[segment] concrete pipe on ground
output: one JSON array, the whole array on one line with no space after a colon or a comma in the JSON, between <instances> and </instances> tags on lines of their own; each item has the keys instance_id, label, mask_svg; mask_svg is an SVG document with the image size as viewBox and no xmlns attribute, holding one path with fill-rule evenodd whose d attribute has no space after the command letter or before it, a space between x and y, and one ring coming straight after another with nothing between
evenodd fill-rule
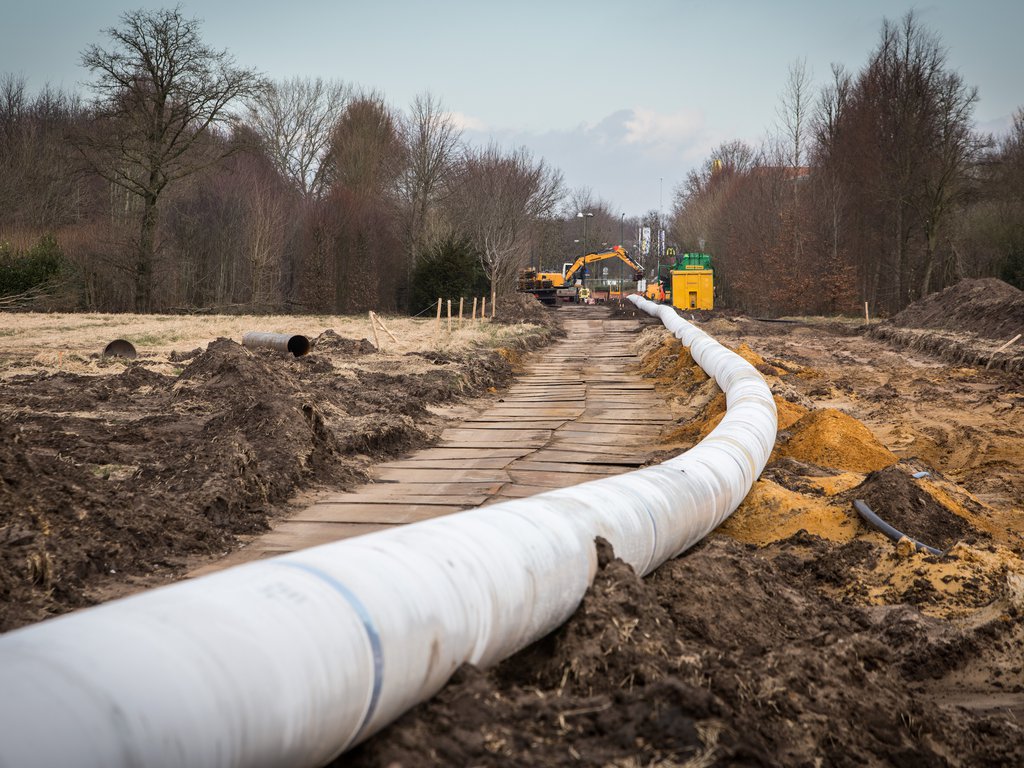
<instances>
[{"instance_id":1,"label":"concrete pipe on ground","mask_svg":"<svg viewBox=\"0 0 1024 768\"><path fill-rule=\"evenodd\" d=\"M660 317L727 394L727 414L698 446L662 464L571 487L400 527L241 566L43 622L0 637L0 766L319 766L378 731L414 705L434 695L461 664L492 665L549 633L574 613L596 571L595 537L603 536L638 573L645 574L700 540L738 506L767 462L777 431L772 393L754 367L666 308L631 296L640 309Z\"/></svg>"},{"instance_id":2,"label":"concrete pipe on ground","mask_svg":"<svg viewBox=\"0 0 1024 768\"><path fill-rule=\"evenodd\" d=\"M284 334L265 332L248 332L243 335L242 345L246 347L253 348L266 348L278 351L291 353L296 357L304 356L311 351L312 345L308 337L301 335Z\"/></svg>"}]
</instances>

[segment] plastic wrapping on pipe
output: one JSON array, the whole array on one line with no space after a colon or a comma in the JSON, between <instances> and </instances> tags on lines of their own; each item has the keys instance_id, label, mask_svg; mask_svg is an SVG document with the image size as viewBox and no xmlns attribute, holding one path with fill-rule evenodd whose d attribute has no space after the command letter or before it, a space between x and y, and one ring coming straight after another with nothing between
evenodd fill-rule
<instances>
[{"instance_id":1,"label":"plastic wrapping on pipe","mask_svg":"<svg viewBox=\"0 0 1024 768\"><path fill-rule=\"evenodd\" d=\"M644 575L698 541L735 510L765 465L776 435L776 413L771 393L755 369L667 308L630 296L641 309L660 318L726 392L728 411L719 426L696 447L658 466L264 560L57 618L0 636L0 766L319 766L385 726L407 709L437 692L461 664L493 665L564 623L577 607L596 571L595 536L609 539L618 555Z\"/></svg>"}]
</instances>

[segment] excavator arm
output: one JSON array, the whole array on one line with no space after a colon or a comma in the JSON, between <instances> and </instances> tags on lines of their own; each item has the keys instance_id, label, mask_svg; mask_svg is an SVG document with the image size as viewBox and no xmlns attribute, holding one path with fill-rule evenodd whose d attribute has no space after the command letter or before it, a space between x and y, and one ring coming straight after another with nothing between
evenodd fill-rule
<instances>
[{"instance_id":1,"label":"excavator arm","mask_svg":"<svg viewBox=\"0 0 1024 768\"><path fill-rule=\"evenodd\" d=\"M622 246L616 246L610 250L601 252L592 253L580 257L566 270L564 279L566 284L571 284L577 274L584 266L609 259L618 258L633 270L635 281L643 278L643 267L632 259Z\"/></svg>"}]
</instances>

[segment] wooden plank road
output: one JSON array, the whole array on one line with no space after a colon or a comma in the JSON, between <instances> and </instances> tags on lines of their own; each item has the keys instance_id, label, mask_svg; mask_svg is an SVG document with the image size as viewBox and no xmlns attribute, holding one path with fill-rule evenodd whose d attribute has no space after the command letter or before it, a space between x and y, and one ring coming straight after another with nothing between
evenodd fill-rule
<instances>
[{"instance_id":1,"label":"wooden plank road","mask_svg":"<svg viewBox=\"0 0 1024 768\"><path fill-rule=\"evenodd\" d=\"M639 329L636 320L611 320L605 307L567 307L559 309L568 337L535 354L515 383L487 409L442 432L438 445L372 468L372 482L345 493L321 494L313 504L274 525L273 529L222 560L192 572L194 576L232 565L374 531L630 471L648 461L662 427L672 419L669 408L650 383L628 370L638 359L629 351Z\"/></svg>"}]
</instances>

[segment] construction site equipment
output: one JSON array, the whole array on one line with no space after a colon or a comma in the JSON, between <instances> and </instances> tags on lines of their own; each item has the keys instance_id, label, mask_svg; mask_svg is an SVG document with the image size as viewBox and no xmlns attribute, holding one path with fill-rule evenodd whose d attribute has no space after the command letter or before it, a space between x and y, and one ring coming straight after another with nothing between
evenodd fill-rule
<instances>
[{"instance_id":1,"label":"construction site equipment","mask_svg":"<svg viewBox=\"0 0 1024 768\"><path fill-rule=\"evenodd\" d=\"M643 280L644 268L629 256L628 252L621 246L616 246L610 250L591 253L581 256L574 261L564 263L561 272L541 271L535 268L528 268L521 270L517 283L517 291L531 293L545 304L554 304L559 301L570 302L579 299L577 281L582 279L587 266L610 259L618 259L628 266L632 272L632 281Z\"/></svg>"},{"instance_id":2,"label":"construction site equipment","mask_svg":"<svg viewBox=\"0 0 1024 768\"><path fill-rule=\"evenodd\" d=\"M754 367L666 307L630 295L636 307L659 318L726 393L727 411L719 425L694 448L664 463L625 474L395 528L233 568L46 621L0 636L0 766L61 766L320 766L379 730L408 709L435 694L462 664L492 665L548 634L576 611L597 569L596 537L603 537L638 574L645 574L699 541L741 503L768 460L776 438L777 418L772 392Z\"/></svg>"},{"instance_id":3,"label":"construction site equipment","mask_svg":"<svg viewBox=\"0 0 1024 768\"><path fill-rule=\"evenodd\" d=\"M681 309L696 309L709 310L714 308L714 281L710 255L703 253L686 253L678 258L670 271L671 279L671 297L672 305Z\"/></svg>"},{"instance_id":4,"label":"construction site equipment","mask_svg":"<svg viewBox=\"0 0 1024 768\"><path fill-rule=\"evenodd\" d=\"M123 339L115 339L106 345L103 352L103 356L121 357L131 359L137 358L137 351L132 343Z\"/></svg>"},{"instance_id":5,"label":"construction site equipment","mask_svg":"<svg viewBox=\"0 0 1024 768\"><path fill-rule=\"evenodd\" d=\"M251 348L266 348L278 351L291 353L296 357L300 357L309 353L312 347L310 340L304 335L283 334L266 332L248 332L243 335L243 346Z\"/></svg>"}]
</instances>

